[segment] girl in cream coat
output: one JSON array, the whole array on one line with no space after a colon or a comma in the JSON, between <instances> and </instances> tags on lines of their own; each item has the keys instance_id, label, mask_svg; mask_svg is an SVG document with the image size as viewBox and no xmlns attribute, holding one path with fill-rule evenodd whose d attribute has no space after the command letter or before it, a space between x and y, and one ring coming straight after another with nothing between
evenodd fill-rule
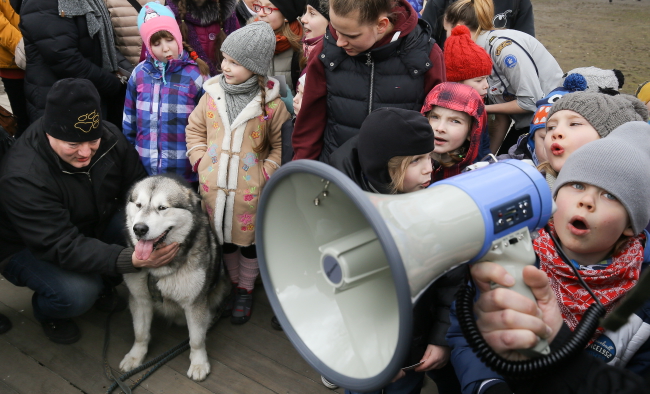
<instances>
[{"instance_id":1,"label":"girl in cream coat","mask_svg":"<svg viewBox=\"0 0 650 394\"><path fill-rule=\"evenodd\" d=\"M275 35L269 25L263 22L256 22L234 32L222 44L224 59L222 63L223 74L208 80L204 85L205 94L190 116L186 130L187 154L194 170L198 173L203 205L220 242L224 245L224 259L235 290L231 321L234 325L244 323L249 320L252 304L252 291L256 277L259 271L254 243L258 200L265 183L281 163L281 126L290 116L279 96L279 83L275 79L266 77L275 46Z\"/></svg>"}]
</instances>

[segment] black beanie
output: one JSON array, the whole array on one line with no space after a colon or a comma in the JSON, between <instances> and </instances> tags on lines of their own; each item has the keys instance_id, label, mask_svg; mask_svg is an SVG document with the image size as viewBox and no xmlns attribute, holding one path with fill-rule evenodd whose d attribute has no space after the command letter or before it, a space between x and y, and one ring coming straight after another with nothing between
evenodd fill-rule
<instances>
[{"instance_id":1,"label":"black beanie","mask_svg":"<svg viewBox=\"0 0 650 394\"><path fill-rule=\"evenodd\" d=\"M306 0L273 0L272 4L279 9L283 16L287 19L289 23L294 21L298 19L298 17L302 16L306 7Z\"/></svg>"},{"instance_id":2,"label":"black beanie","mask_svg":"<svg viewBox=\"0 0 650 394\"><path fill-rule=\"evenodd\" d=\"M45 108L42 122L46 133L57 139L68 142L85 142L99 139L102 134L102 127L100 107L100 97L94 85L88 79L68 78L55 82L47 95Z\"/></svg>"},{"instance_id":3,"label":"black beanie","mask_svg":"<svg viewBox=\"0 0 650 394\"><path fill-rule=\"evenodd\" d=\"M371 185L381 193L390 193L391 178L389 174L387 165L391 158L398 156L411 156L431 153L434 149L434 136L433 131L426 117L416 111L388 107L375 110L367 116L360 128L357 147L361 168Z\"/></svg>"},{"instance_id":4,"label":"black beanie","mask_svg":"<svg viewBox=\"0 0 650 394\"><path fill-rule=\"evenodd\" d=\"M329 13L329 0L306 0L306 4L311 6L315 9L324 17L329 21L330 20Z\"/></svg>"}]
</instances>

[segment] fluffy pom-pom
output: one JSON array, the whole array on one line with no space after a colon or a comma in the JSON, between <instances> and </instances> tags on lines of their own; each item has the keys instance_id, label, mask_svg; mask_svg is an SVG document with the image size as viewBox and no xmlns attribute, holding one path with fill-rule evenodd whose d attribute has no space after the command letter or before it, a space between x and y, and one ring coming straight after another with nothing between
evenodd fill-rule
<instances>
[{"instance_id":1,"label":"fluffy pom-pom","mask_svg":"<svg viewBox=\"0 0 650 394\"><path fill-rule=\"evenodd\" d=\"M585 91L588 87L587 81L586 81L585 77L580 74L575 73L568 76L566 78L563 85L566 89L573 92L578 91Z\"/></svg>"},{"instance_id":2,"label":"fluffy pom-pom","mask_svg":"<svg viewBox=\"0 0 650 394\"><path fill-rule=\"evenodd\" d=\"M469 29L464 25L458 25L452 29L452 34L453 36L457 36L466 35L471 37L471 35Z\"/></svg>"}]
</instances>

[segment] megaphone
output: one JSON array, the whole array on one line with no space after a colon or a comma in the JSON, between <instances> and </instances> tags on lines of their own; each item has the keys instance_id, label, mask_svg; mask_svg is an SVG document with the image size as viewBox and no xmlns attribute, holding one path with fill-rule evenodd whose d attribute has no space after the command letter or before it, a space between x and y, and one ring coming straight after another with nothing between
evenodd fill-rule
<instances>
[{"instance_id":1,"label":"megaphone","mask_svg":"<svg viewBox=\"0 0 650 394\"><path fill-rule=\"evenodd\" d=\"M331 382L354 391L369 391L381 388L393 379L407 356L411 341L412 309L419 296L441 275L460 264L486 260L500 263L514 276L520 287L515 290L533 297L521 279L523 267L536 261L529 232L545 225L552 213L552 196L545 179L534 167L516 160L503 161L435 183L425 190L400 195L383 195L364 192L344 174L326 164L309 160L297 160L281 167L266 184L258 205L256 241L260 271L270 303L289 340L308 363ZM547 352L541 343L536 352Z\"/></svg>"}]
</instances>

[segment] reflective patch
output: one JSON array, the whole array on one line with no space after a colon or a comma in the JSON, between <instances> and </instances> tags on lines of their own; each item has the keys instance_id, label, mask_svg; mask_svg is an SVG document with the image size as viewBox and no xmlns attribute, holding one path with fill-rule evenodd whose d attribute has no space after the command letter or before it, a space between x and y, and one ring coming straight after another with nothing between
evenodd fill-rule
<instances>
[{"instance_id":1,"label":"reflective patch","mask_svg":"<svg viewBox=\"0 0 650 394\"><path fill-rule=\"evenodd\" d=\"M504 58L504 65L505 63L506 67L511 68L515 67L517 63L517 60L515 56L511 54Z\"/></svg>"},{"instance_id":2,"label":"reflective patch","mask_svg":"<svg viewBox=\"0 0 650 394\"><path fill-rule=\"evenodd\" d=\"M495 52L496 56L500 56L502 50L506 47L512 44L512 41L508 40L502 43L497 47Z\"/></svg>"},{"instance_id":3,"label":"reflective patch","mask_svg":"<svg viewBox=\"0 0 650 394\"><path fill-rule=\"evenodd\" d=\"M601 359L607 363L611 361L616 355L616 348L612 340L608 337L604 335L600 335L590 346L586 348L586 352L592 356Z\"/></svg>"}]
</instances>

